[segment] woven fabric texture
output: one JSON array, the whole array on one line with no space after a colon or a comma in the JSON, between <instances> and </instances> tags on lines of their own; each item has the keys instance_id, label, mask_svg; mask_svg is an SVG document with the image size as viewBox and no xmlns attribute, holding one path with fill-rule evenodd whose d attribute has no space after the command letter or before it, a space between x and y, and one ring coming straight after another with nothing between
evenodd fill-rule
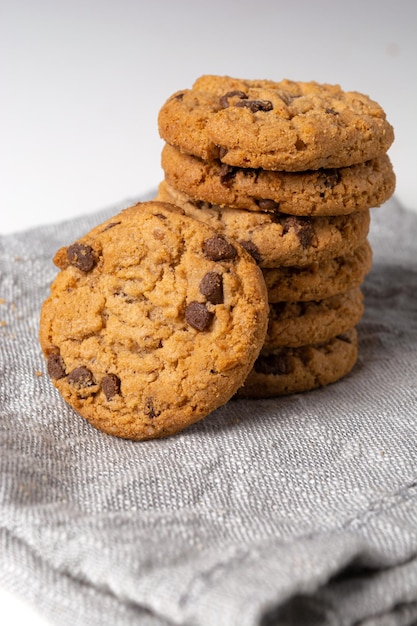
<instances>
[{"instance_id":1,"label":"woven fabric texture","mask_svg":"<svg viewBox=\"0 0 417 626\"><path fill-rule=\"evenodd\" d=\"M373 267L364 284L366 313L359 325L359 360L352 373L334 385L308 393L259 401L233 400L189 429L170 439L138 443L121 440L99 433L66 405L49 381L38 341L39 311L56 271L50 259L58 247L70 243L112 214L113 210L0 238L0 585L32 603L52 624L86 626L319 626L403 626L417 622L417 215L402 208L395 198L373 212L370 239L374 252Z\"/></svg>"}]
</instances>

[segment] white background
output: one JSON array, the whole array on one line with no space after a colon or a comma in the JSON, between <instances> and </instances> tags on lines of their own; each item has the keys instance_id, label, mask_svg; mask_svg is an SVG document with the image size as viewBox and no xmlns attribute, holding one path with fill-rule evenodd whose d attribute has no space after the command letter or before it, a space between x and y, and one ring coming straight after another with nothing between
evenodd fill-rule
<instances>
[{"instance_id":1,"label":"white background","mask_svg":"<svg viewBox=\"0 0 417 626\"><path fill-rule=\"evenodd\" d=\"M397 134L390 153L397 175L397 196L406 207L417 209L417 2L413 0L315 0L222 0L159 1L123 0L0 0L1 113L0 140L0 234L119 205L156 188L161 179L160 154L162 144L157 131L157 113L164 102L174 91L191 86L194 80L203 73L228 74L236 77L307 80L340 84L343 89L365 92L382 105Z\"/></svg>"},{"instance_id":2,"label":"white background","mask_svg":"<svg viewBox=\"0 0 417 626\"><path fill-rule=\"evenodd\" d=\"M365 92L382 105L397 135L390 153L397 175L397 196L407 208L417 209L417 2L413 0L293 0L189 0L135 0L0 0L0 91L0 233L7 233L126 203L156 188L161 179L160 156L162 145L157 128L157 113L164 102L174 91L189 87L203 73L225 74L245 78L312 80L340 84L343 89ZM0 590L2 625L39 624L35 616L27 618L25 606Z\"/></svg>"}]
</instances>

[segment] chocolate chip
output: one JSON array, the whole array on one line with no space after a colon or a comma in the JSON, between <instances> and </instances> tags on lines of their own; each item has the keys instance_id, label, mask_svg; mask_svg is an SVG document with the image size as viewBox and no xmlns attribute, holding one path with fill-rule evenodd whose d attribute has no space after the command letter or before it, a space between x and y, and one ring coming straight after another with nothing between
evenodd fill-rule
<instances>
[{"instance_id":1,"label":"chocolate chip","mask_svg":"<svg viewBox=\"0 0 417 626\"><path fill-rule=\"evenodd\" d=\"M325 111L327 114L335 115L339 115L339 112L331 108L326 108Z\"/></svg>"},{"instance_id":2,"label":"chocolate chip","mask_svg":"<svg viewBox=\"0 0 417 626\"><path fill-rule=\"evenodd\" d=\"M250 240L247 240L243 241L239 241L240 245L249 253L258 264L262 261L262 257L258 248L254 242Z\"/></svg>"},{"instance_id":3,"label":"chocolate chip","mask_svg":"<svg viewBox=\"0 0 417 626\"><path fill-rule=\"evenodd\" d=\"M206 330L209 326L214 316L214 314L208 311L205 304L200 303L196 301L192 301L186 308L185 313L185 319L191 326L197 330L202 331Z\"/></svg>"},{"instance_id":4,"label":"chocolate chip","mask_svg":"<svg viewBox=\"0 0 417 626\"><path fill-rule=\"evenodd\" d=\"M318 178L319 183L323 184L327 188L332 189L339 183L341 179L341 175L338 169L332 170L322 170Z\"/></svg>"},{"instance_id":5,"label":"chocolate chip","mask_svg":"<svg viewBox=\"0 0 417 626\"><path fill-rule=\"evenodd\" d=\"M153 419L158 416L160 415L160 411L156 411L154 406L154 402L152 397L148 397L145 401L144 410L144 414Z\"/></svg>"},{"instance_id":6,"label":"chocolate chip","mask_svg":"<svg viewBox=\"0 0 417 626\"><path fill-rule=\"evenodd\" d=\"M68 382L78 389L93 386L95 383L92 372L88 368L84 366L80 366L71 371L68 377Z\"/></svg>"},{"instance_id":7,"label":"chocolate chip","mask_svg":"<svg viewBox=\"0 0 417 626\"><path fill-rule=\"evenodd\" d=\"M49 375L52 379L57 380L62 378L66 376L65 365L63 358L58 354L51 354L47 360L47 370Z\"/></svg>"},{"instance_id":8,"label":"chocolate chip","mask_svg":"<svg viewBox=\"0 0 417 626\"><path fill-rule=\"evenodd\" d=\"M236 107L242 107L249 108L252 113L255 113L259 111L263 111L267 112L273 109L273 105L271 101L265 100L240 100L233 105Z\"/></svg>"},{"instance_id":9,"label":"chocolate chip","mask_svg":"<svg viewBox=\"0 0 417 626\"><path fill-rule=\"evenodd\" d=\"M96 256L94 250L90 246L78 243L74 243L67 248L67 256L69 263L78 269L84 272L88 272L92 270L95 265L97 261Z\"/></svg>"},{"instance_id":10,"label":"chocolate chip","mask_svg":"<svg viewBox=\"0 0 417 626\"><path fill-rule=\"evenodd\" d=\"M285 221L283 230L284 234L288 233L291 229L295 233L299 240L303 249L311 246L313 240L314 232L312 223L311 218L305 217L301 217L289 216Z\"/></svg>"},{"instance_id":11,"label":"chocolate chip","mask_svg":"<svg viewBox=\"0 0 417 626\"><path fill-rule=\"evenodd\" d=\"M106 225L102 232L104 232L116 226L121 224L121 222L119 221L117 222L112 222Z\"/></svg>"},{"instance_id":12,"label":"chocolate chip","mask_svg":"<svg viewBox=\"0 0 417 626\"><path fill-rule=\"evenodd\" d=\"M257 199L259 200L254 200L261 211L271 212L275 212L279 210L279 203L274 201L275 200L267 199Z\"/></svg>"},{"instance_id":13,"label":"chocolate chip","mask_svg":"<svg viewBox=\"0 0 417 626\"><path fill-rule=\"evenodd\" d=\"M213 304L219 304L223 303L224 299L223 294L223 279L221 275L217 272L212 271L206 274L201 281L199 289L200 289L201 294L205 296L207 300Z\"/></svg>"},{"instance_id":14,"label":"chocolate chip","mask_svg":"<svg viewBox=\"0 0 417 626\"><path fill-rule=\"evenodd\" d=\"M183 98L185 94L184 92L179 92L181 93L176 94L171 98L174 100L176 100L181 101Z\"/></svg>"},{"instance_id":15,"label":"chocolate chip","mask_svg":"<svg viewBox=\"0 0 417 626\"><path fill-rule=\"evenodd\" d=\"M268 375L268 374L277 375L284 375L292 373L293 369L293 364L287 355L277 354L270 354L268 355L263 355L259 356L254 365L254 368L257 373Z\"/></svg>"},{"instance_id":16,"label":"chocolate chip","mask_svg":"<svg viewBox=\"0 0 417 626\"><path fill-rule=\"evenodd\" d=\"M219 177L221 184L225 185L231 181L236 175L238 169L227 164L222 164L221 169L220 167Z\"/></svg>"},{"instance_id":17,"label":"chocolate chip","mask_svg":"<svg viewBox=\"0 0 417 626\"><path fill-rule=\"evenodd\" d=\"M229 107L229 98L236 97L240 98L241 99L247 99L248 97L243 91L237 90L233 90L235 91L230 91L223 95L220 99L220 103L223 108L225 108Z\"/></svg>"},{"instance_id":18,"label":"chocolate chip","mask_svg":"<svg viewBox=\"0 0 417 626\"><path fill-rule=\"evenodd\" d=\"M153 215L155 215L155 217L160 218L158 219L165 221L163 220L167 220L167 216L161 213L157 213Z\"/></svg>"},{"instance_id":19,"label":"chocolate chip","mask_svg":"<svg viewBox=\"0 0 417 626\"><path fill-rule=\"evenodd\" d=\"M107 400L112 399L116 395L120 393L120 380L118 376L114 374L108 374L103 378L102 383L102 388Z\"/></svg>"},{"instance_id":20,"label":"chocolate chip","mask_svg":"<svg viewBox=\"0 0 417 626\"><path fill-rule=\"evenodd\" d=\"M203 244L203 251L206 257L214 261L227 260L231 260L237 257L237 252L233 245L228 242L224 236L217 234L206 240Z\"/></svg>"},{"instance_id":21,"label":"chocolate chip","mask_svg":"<svg viewBox=\"0 0 417 626\"><path fill-rule=\"evenodd\" d=\"M221 146L217 146L218 150L218 157L220 160L225 157L228 151L227 148Z\"/></svg>"}]
</instances>

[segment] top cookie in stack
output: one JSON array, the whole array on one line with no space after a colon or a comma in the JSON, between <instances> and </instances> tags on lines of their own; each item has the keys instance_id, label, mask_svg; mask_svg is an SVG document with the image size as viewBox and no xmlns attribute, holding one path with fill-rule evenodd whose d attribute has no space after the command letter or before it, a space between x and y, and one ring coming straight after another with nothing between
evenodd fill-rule
<instances>
[{"instance_id":1,"label":"top cookie in stack","mask_svg":"<svg viewBox=\"0 0 417 626\"><path fill-rule=\"evenodd\" d=\"M367 96L356 92L345 92L338 86L311 82L247 80L207 75L199 78L192 87L173 94L161 108L158 121L160 135L166 142L162 152L162 165L165 176L158 193L158 199L177 204L192 216L212 224L226 235L235 238L254 256L264 273L271 310L269 334L259 358L240 395L264 396L302 391L334 381L351 370L357 358L356 324L364 311L359 288L371 266L371 249L366 239L369 228L369 209L385 202L394 192L395 176L387 151L394 139L394 134L382 108ZM321 313L334 310L334 323L317 333ZM291 340L287 331L289 323L302 330L303 346Z\"/></svg>"}]
</instances>

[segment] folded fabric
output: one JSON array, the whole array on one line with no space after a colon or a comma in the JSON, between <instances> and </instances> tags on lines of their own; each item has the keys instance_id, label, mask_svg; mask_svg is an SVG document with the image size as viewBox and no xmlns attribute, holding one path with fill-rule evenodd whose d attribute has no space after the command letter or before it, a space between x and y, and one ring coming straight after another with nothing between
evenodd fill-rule
<instances>
[{"instance_id":1,"label":"folded fabric","mask_svg":"<svg viewBox=\"0 0 417 626\"><path fill-rule=\"evenodd\" d=\"M0 238L0 585L26 599L54 625L166 626L171 624L193 626L349 626L405 626L417 622L417 214L403 209L395 198L372 212L370 240L374 251L373 267L365 282L365 315L359 326L359 361L349 376L333 385L308 393L260 401L234 400L176 437L140 443L116 439L97 431L67 406L49 381L38 341L39 311L56 271L51 259L57 248L70 243L120 208Z\"/></svg>"}]
</instances>

